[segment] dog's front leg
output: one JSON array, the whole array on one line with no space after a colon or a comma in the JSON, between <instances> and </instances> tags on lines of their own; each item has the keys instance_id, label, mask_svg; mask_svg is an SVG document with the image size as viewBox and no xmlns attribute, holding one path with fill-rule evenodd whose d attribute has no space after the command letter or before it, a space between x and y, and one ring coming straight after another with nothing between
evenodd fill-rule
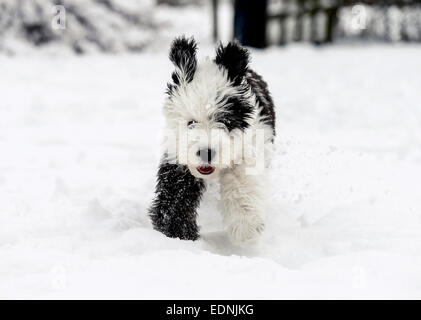
<instances>
[{"instance_id":1,"label":"dog's front leg","mask_svg":"<svg viewBox=\"0 0 421 320\"><path fill-rule=\"evenodd\" d=\"M198 228L196 220L196 212L199 205L202 194L205 189L205 185L204 181L193 176L185 165L162 163L158 172L155 198L149 211L154 228L169 237L178 238L188 240L195 240L199 238Z\"/></svg>"},{"instance_id":2,"label":"dog's front leg","mask_svg":"<svg viewBox=\"0 0 421 320\"><path fill-rule=\"evenodd\" d=\"M248 244L256 242L264 229L264 209L262 179L262 175L247 175L244 166L238 166L232 169L226 169L221 176L221 207L223 218L231 238L234 243L240 245Z\"/></svg>"}]
</instances>

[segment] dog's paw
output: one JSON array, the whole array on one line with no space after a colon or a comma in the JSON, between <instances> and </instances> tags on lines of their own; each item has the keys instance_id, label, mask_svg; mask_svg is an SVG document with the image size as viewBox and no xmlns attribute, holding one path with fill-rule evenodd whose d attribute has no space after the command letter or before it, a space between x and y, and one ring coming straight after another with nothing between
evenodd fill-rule
<instances>
[{"instance_id":1,"label":"dog's paw","mask_svg":"<svg viewBox=\"0 0 421 320\"><path fill-rule=\"evenodd\" d=\"M166 224L165 223L155 224L154 229L162 233L168 237L173 238L178 238L182 240L199 240L199 230L196 224L188 221L176 221L172 221Z\"/></svg>"},{"instance_id":2,"label":"dog's paw","mask_svg":"<svg viewBox=\"0 0 421 320\"><path fill-rule=\"evenodd\" d=\"M228 230L233 243L240 246L246 246L254 244L258 241L265 227L263 219L258 215L253 215L246 218L244 217L235 221L228 226Z\"/></svg>"}]
</instances>

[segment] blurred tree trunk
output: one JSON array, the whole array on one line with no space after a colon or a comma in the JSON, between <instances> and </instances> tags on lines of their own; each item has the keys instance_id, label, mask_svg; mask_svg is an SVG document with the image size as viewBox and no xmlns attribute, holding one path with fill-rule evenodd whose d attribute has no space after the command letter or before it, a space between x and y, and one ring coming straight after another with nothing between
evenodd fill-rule
<instances>
[{"instance_id":1,"label":"blurred tree trunk","mask_svg":"<svg viewBox=\"0 0 421 320\"><path fill-rule=\"evenodd\" d=\"M239 40L241 44L248 46L259 48L262 48L266 46L266 35L267 13L266 14L267 6L267 0L235 0L234 5L235 14L234 17L234 37Z\"/></svg>"},{"instance_id":2,"label":"blurred tree trunk","mask_svg":"<svg viewBox=\"0 0 421 320\"><path fill-rule=\"evenodd\" d=\"M286 14L280 16L280 22L279 20L280 26L280 35L279 42L281 45L285 45L287 42L287 31L288 33L287 26L287 16Z\"/></svg>"},{"instance_id":3,"label":"blurred tree trunk","mask_svg":"<svg viewBox=\"0 0 421 320\"><path fill-rule=\"evenodd\" d=\"M311 31L310 29L311 35L310 34L311 40L312 44L319 44L319 40L318 27L319 27L318 20L318 14L320 9L320 5L318 0L312 0L312 6L310 14L311 20Z\"/></svg>"},{"instance_id":4,"label":"blurred tree trunk","mask_svg":"<svg viewBox=\"0 0 421 320\"><path fill-rule=\"evenodd\" d=\"M297 13L295 26L294 37L294 41L302 41L303 39L303 33L304 13L304 6L305 0L297 0Z\"/></svg>"},{"instance_id":5,"label":"blurred tree trunk","mask_svg":"<svg viewBox=\"0 0 421 320\"><path fill-rule=\"evenodd\" d=\"M216 42L218 39L218 1L220 0L212 0L212 7L213 25L213 31L212 29L213 36L212 34L214 42Z\"/></svg>"},{"instance_id":6,"label":"blurred tree trunk","mask_svg":"<svg viewBox=\"0 0 421 320\"><path fill-rule=\"evenodd\" d=\"M325 42L329 43L333 42L333 35L335 27L337 23L337 15L338 9L337 7L333 7L326 10L327 17L326 22L326 35Z\"/></svg>"}]
</instances>

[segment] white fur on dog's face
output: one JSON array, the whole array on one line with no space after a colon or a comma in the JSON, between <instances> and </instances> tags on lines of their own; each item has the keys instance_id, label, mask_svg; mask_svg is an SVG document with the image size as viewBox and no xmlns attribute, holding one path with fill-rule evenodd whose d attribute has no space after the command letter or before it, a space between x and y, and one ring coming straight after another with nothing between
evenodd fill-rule
<instances>
[{"instance_id":1,"label":"white fur on dog's face","mask_svg":"<svg viewBox=\"0 0 421 320\"><path fill-rule=\"evenodd\" d=\"M194 176L206 179L217 176L221 169L229 167L235 162L239 162L242 155L240 146L234 141L236 132L229 132L226 126L222 123L217 121L216 115L221 113L226 103L225 99L220 99L223 97L240 95L238 88L232 86L225 71L208 58L199 65L191 82L181 82L179 88L167 100L164 108L167 120L167 129L174 131L176 136L177 146L168 146L169 158L177 159L179 164L186 164ZM197 155L200 150L209 149L215 152L214 158L208 164ZM206 175L201 174L196 168L202 165L210 165L215 168L213 173ZM180 69L175 72L182 72Z\"/></svg>"},{"instance_id":2,"label":"white fur on dog's face","mask_svg":"<svg viewBox=\"0 0 421 320\"><path fill-rule=\"evenodd\" d=\"M220 45L216 51L216 56L214 60L207 59L198 65L196 57L197 46L193 38L188 39L182 37L174 40L171 47L169 56L175 67L172 77L172 82L168 83L167 98L164 108L167 121L167 134L171 137L167 139L166 150L166 159L183 165L187 165L193 175L205 179L217 176L220 170L241 162L244 152L242 134L259 123L259 105L246 79L246 74L248 66L248 51L233 42L225 46Z\"/></svg>"}]
</instances>

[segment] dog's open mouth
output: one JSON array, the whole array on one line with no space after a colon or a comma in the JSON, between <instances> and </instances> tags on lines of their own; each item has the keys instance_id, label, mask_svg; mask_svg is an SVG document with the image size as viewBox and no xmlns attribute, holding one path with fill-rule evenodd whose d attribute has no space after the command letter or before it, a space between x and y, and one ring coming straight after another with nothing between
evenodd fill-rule
<instances>
[{"instance_id":1,"label":"dog's open mouth","mask_svg":"<svg viewBox=\"0 0 421 320\"><path fill-rule=\"evenodd\" d=\"M204 175L208 175L214 172L215 168L216 167L208 166L199 166L198 168L197 166L197 171L202 174Z\"/></svg>"}]
</instances>

